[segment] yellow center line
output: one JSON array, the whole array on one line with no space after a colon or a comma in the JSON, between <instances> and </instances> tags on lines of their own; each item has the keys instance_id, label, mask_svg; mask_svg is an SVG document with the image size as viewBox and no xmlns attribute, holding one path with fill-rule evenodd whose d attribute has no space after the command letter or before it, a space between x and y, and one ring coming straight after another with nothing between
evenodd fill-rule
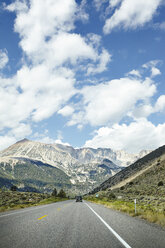
<instances>
[{"instance_id":1,"label":"yellow center line","mask_svg":"<svg viewBox=\"0 0 165 248\"><path fill-rule=\"evenodd\" d=\"M45 216L43 216L37 219L40 220L47 216L46 214Z\"/></svg>"}]
</instances>

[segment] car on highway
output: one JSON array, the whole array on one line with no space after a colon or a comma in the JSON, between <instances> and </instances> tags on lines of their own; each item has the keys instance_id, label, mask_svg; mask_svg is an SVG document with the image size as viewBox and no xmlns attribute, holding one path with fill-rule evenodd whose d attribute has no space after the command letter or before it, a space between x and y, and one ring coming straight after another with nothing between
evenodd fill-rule
<instances>
[{"instance_id":1,"label":"car on highway","mask_svg":"<svg viewBox=\"0 0 165 248\"><path fill-rule=\"evenodd\" d=\"M82 196L76 196L76 202L82 202Z\"/></svg>"}]
</instances>

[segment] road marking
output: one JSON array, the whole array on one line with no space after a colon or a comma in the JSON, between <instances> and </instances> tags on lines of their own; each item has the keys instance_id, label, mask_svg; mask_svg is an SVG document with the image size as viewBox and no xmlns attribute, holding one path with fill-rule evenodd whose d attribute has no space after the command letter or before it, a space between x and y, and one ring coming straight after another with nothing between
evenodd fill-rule
<instances>
[{"instance_id":1,"label":"road marking","mask_svg":"<svg viewBox=\"0 0 165 248\"><path fill-rule=\"evenodd\" d=\"M46 217L48 215L44 215L46 216L43 216L37 219L40 220Z\"/></svg>"},{"instance_id":2,"label":"road marking","mask_svg":"<svg viewBox=\"0 0 165 248\"><path fill-rule=\"evenodd\" d=\"M43 206L41 207L37 207L33 209L23 210L11 213L2 215L0 215L0 219L2 217L4 217L16 214L23 213L31 211L41 209L39 208L49 207L47 206Z\"/></svg>"},{"instance_id":3,"label":"road marking","mask_svg":"<svg viewBox=\"0 0 165 248\"><path fill-rule=\"evenodd\" d=\"M62 208L57 208L58 211L62 210L60 209Z\"/></svg>"},{"instance_id":4,"label":"road marking","mask_svg":"<svg viewBox=\"0 0 165 248\"><path fill-rule=\"evenodd\" d=\"M11 213L7 214L0 215L0 219L2 217L4 217L16 214L23 213L35 210L39 210L37 209L48 207L54 205L52 204L56 204L57 203L53 203L51 204L50 204L38 207L34 207L33 209L23 210ZM58 203L60 202L56 202Z\"/></svg>"},{"instance_id":5,"label":"road marking","mask_svg":"<svg viewBox=\"0 0 165 248\"><path fill-rule=\"evenodd\" d=\"M86 203L85 203L91 210L104 224L114 235L124 246L124 247L128 248L132 248L116 233L102 218L103 217L101 217L94 211L92 207L91 207Z\"/></svg>"}]
</instances>

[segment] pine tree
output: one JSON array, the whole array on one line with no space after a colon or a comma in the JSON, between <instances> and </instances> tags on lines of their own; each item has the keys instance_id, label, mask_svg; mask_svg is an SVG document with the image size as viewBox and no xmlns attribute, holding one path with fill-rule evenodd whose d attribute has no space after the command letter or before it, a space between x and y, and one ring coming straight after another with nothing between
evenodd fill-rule
<instances>
[{"instance_id":1,"label":"pine tree","mask_svg":"<svg viewBox=\"0 0 165 248\"><path fill-rule=\"evenodd\" d=\"M58 194L58 197L65 198L66 198L66 194L64 190L62 188Z\"/></svg>"},{"instance_id":2,"label":"pine tree","mask_svg":"<svg viewBox=\"0 0 165 248\"><path fill-rule=\"evenodd\" d=\"M52 196L56 197L57 195L57 189L55 187L52 193Z\"/></svg>"}]
</instances>

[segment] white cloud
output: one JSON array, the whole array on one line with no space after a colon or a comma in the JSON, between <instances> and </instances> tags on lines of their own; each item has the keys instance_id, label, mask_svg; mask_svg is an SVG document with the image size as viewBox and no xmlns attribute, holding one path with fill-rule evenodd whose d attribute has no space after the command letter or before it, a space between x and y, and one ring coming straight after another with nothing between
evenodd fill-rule
<instances>
[{"instance_id":1,"label":"white cloud","mask_svg":"<svg viewBox=\"0 0 165 248\"><path fill-rule=\"evenodd\" d=\"M16 142L17 141L26 137L32 133L32 132L31 128L29 124L21 123L19 124L10 130L6 132L6 134L2 136L0 136L0 150L4 149L9 146Z\"/></svg>"},{"instance_id":2,"label":"white cloud","mask_svg":"<svg viewBox=\"0 0 165 248\"><path fill-rule=\"evenodd\" d=\"M87 71L87 74L93 74L100 73L106 70L107 69L107 65L111 60L111 56L107 50L103 49L103 50L99 57L100 63L95 67L94 65L90 66L89 67Z\"/></svg>"},{"instance_id":3,"label":"white cloud","mask_svg":"<svg viewBox=\"0 0 165 248\"><path fill-rule=\"evenodd\" d=\"M159 60L151 60L153 61L149 61L149 62L145 64L144 63L142 67L146 69L150 69L151 71L151 76L152 78L156 76L161 74L160 70L156 67L161 61Z\"/></svg>"},{"instance_id":4,"label":"white cloud","mask_svg":"<svg viewBox=\"0 0 165 248\"><path fill-rule=\"evenodd\" d=\"M139 106L135 107L131 114L129 115L131 116L136 119L137 119L150 116L152 114L159 112L165 112L165 95L161 95L161 97L160 95L156 102L152 107L152 105L148 103L149 104L140 104Z\"/></svg>"},{"instance_id":5,"label":"white cloud","mask_svg":"<svg viewBox=\"0 0 165 248\"><path fill-rule=\"evenodd\" d=\"M8 62L9 61L7 51L5 50L0 50L0 70L4 68Z\"/></svg>"},{"instance_id":6,"label":"white cloud","mask_svg":"<svg viewBox=\"0 0 165 248\"><path fill-rule=\"evenodd\" d=\"M87 4L87 0L81 0L81 3L79 7L78 8L77 14L77 18L80 19L85 22L88 21L89 17L89 16L86 11Z\"/></svg>"},{"instance_id":7,"label":"white cloud","mask_svg":"<svg viewBox=\"0 0 165 248\"><path fill-rule=\"evenodd\" d=\"M161 74L160 70L158 68L154 67L152 67L151 70L151 76L154 77Z\"/></svg>"},{"instance_id":8,"label":"white cloud","mask_svg":"<svg viewBox=\"0 0 165 248\"><path fill-rule=\"evenodd\" d=\"M78 61L81 61L85 59L90 59L95 61L97 58L97 53L91 45L86 43L84 38L77 34L62 33L57 36L52 37L52 39L46 44L46 48L45 53L46 51L46 56L44 52L42 61L45 57L46 57L46 62L54 65L59 66L67 62L71 62L70 63L75 65ZM53 57L52 54L56 54Z\"/></svg>"},{"instance_id":9,"label":"white cloud","mask_svg":"<svg viewBox=\"0 0 165 248\"><path fill-rule=\"evenodd\" d=\"M32 132L31 128L29 124L20 123L19 125L14 128L10 131L9 130L9 134L14 136L15 137L17 138L15 139L21 139L30 135Z\"/></svg>"},{"instance_id":10,"label":"white cloud","mask_svg":"<svg viewBox=\"0 0 165 248\"><path fill-rule=\"evenodd\" d=\"M14 136L2 135L4 136L0 136L0 150L2 150L13 144L17 141L15 137Z\"/></svg>"},{"instance_id":11,"label":"white cloud","mask_svg":"<svg viewBox=\"0 0 165 248\"><path fill-rule=\"evenodd\" d=\"M15 1L9 5L7 6L5 3L4 8L6 8L8 10L13 12L14 11L19 12L23 11L27 11L28 9L27 3L26 0L21 0L23 1L17 0Z\"/></svg>"},{"instance_id":12,"label":"white cloud","mask_svg":"<svg viewBox=\"0 0 165 248\"><path fill-rule=\"evenodd\" d=\"M68 124L68 125L83 124L90 123L91 126L104 125L110 122L112 124L121 121L124 116L130 116L130 112L134 110L134 108L139 101L144 102L149 99L154 95L156 91L156 87L152 81L148 78L143 81L137 79L127 78L124 78L113 80L109 82L100 84L95 86L88 86L83 88L80 92L83 96L82 106L78 112L73 114L72 118Z\"/></svg>"},{"instance_id":13,"label":"white cloud","mask_svg":"<svg viewBox=\"0 0 165 248\"><path fill-rule=\"evenodd\" d=\"M1 131L5 127L13 129L20 124L29 120L37 122L48 118L60 110L77 91L74 86L75 82L75 72L72 65L86 64L86 70L89 68L88 63L94 63L98 73L106 69L106 66L110 59L110 54L104 49L100 47L100 36L92 34L84 38L80 34L73 33L75 20L78 18L82 19L87 17L78 17L78 12L85 16L85 11L86 1L82 1L80 6L73 0L59 0L55 1L51 0L39 0L41 1L31 0L27 5L27 1L17 0L5 7L8 11L12 11L16 12L16 16L14 28L15 32L19 33L20 39L20 46L25 56L25 61L23 65L12 78L0 78L0 114L1 112L0 127ZM2 68L8 62L7 52L3 52L0 62ZM73 110L64 108L61 112L64 115L72 114Z\"/></svg>"},{"instance_id":14,"label":"white cloud","mask_svg":"<svg viewBox=\"0 0 165 248\"><path fill-rule=\"evenodd\" d=\"M139 71L137 70L133 70L131 71L125 75L129 75L128 76L130 75L134 76L141 77L141 75Z\"/></svg>"},{"instance_id":15,"label":"white cloud","mask_svg":"<svg viewBox=\"0 0 165 248\"><path fill-rule=\"evenodd\" d=\"M60 144L66 146L70 146L70 144L66 142L61 141L63 140L58 139L56 140L55 141L56 144Z\"/></svg>"},{"instance_id":16,"label":"white cloud","mask_svg":"<svg viewBox=\"0 0 165 248\"><path fill-rule=\"evenodd\" d=\"M95 0L93 1L95 6L98 11L99 11L101 7L104 3L108 2L108 0L101 0L103 1L97 0Z\"/></svg>"},{"instance_id":17,"label":"white cloud","mask_svg":"<svg viewBox=\"0 0 165 248\"><path fill-rule=\"evenodd\" d=\"M115 150L118 150L123 149L129 151L127 152L135 153L140 151L144 149L154 149L162 145L164 145L165 135L165 124L160 124L156 126L154 125L150 122L145 119L142 119L137 122L133 122L128 125L124 124L120 125L116 124L111 127L103 127L95 131L95 136L90 140L86 141L85 146L86 147L91 147L95 148L102 147L109 147Z\"/></svg>"},{"instance_id":18,"label":"white cloud","mask_svg":"<svg viewBox=\"0 0 165 248\"><path fill-rule=\"evenodd\" d=\"M165 22L160 22L162 23L155 23L154 26L155 29L159 29L164 31L165 29Z\"/></svg>"},{"instance_id":19,"label":"white cloud","mask_svg":"<svg viewBox=\"0 0 165 248\"><path fill-rule=\"evenodd\" d=\"M32 0L30 2L30 7L22 8L19 12L20 8L18 5L19 1L22 7L22 2L17 0L16 2L6 7L9 11L17 11L17 15L15 23L15 31L19 33L21 39L20 44L21 47L28 57L33 64L44 63L49 67L55 67L63 65L64 63L68 63L74 64L83 60L89 59L95 62L103 64L103 54L99 55L98 49L93 47L92 41L86 39L80 35L75 33L68 33L75 28L74 23L77 18L87 19L84 9L86 5L86 1L83 0L79 6L74 0L56 0L58 1L46 0L48 1L42 0L38 1Z\"/></svg>"},{"instance_id":20,"label":"white cloud","mask_svg":"<svg viewBox=\"0 0 165 248\"><path fill-rule=\"evenodd\" d=\"M62 0L64 1L58 0L54 1L50 0L44 1L46 0L35 1L37 0L30 0L30 7L22 8L20 9L19 7L22 1L17 1L10 5L5 8L11 11L17 11L17 15L15 23L15 31L19 33L21 38L20 44L23 50L28 54L36 51L44 45L45 40L50 37L54 34L63 31L68 31L73 30L74 26L73 22L75 17L76 9L77 6L74 0Z\"/></svg>"},{"instance_id":21,"label":"white cloud","mask_svg":"<svg viewBox=\"0 0 165 248\"><path fill-rule=\"evenodd\" d=\"M123 27L121 28L128 29L134 29L140 26L142 26L146 23L150 21L153 17L162 1L163 0L133 0L135 1L129 0L122 0L121 3L120 7L115 9L115 11L110 18L109 17L106 21L103 29L106 34L110 33L113 29ZM110 1L110 7L116 7L120 1Z\"/></svg>"},{"instance_id":22,"label":"white cloud","mask_svg":"<svg viewBox=\"0 0 165 248\"><path fill-rule=\"evenodd\" d=\"M119 5L119 3L123 0L109 0L109 4L111 8L113 8Z\"/></svg>"},{"instance_id":23,"label":"white cloud","mask_svg":"<svg viewBox=\"0 0 165 248\"><path fill-rule=\"evenodd\" d=\"M0 122L0 129L3 129L4 127L13 128L21 122L31 118L35 121L39 121L45 119L49 117L60 109L63 104L69 100L69 98L75 94L74 84L75 82L73 75L69 70L63 69L54 72L44 65L39 65L30 69L25 66L17 72L17 74L14 78L10 80L6 79L0 79L1 82L0 87L0 99L1 97L0 110L1 115Z\"/></svg>"},{"instance_id":24,"label":"white cloud","mask_svg":"<svg viewBox=\"0 0 165 248\"><path fill-rule=\"evenodd\" d=\"M136 119L147 117L154 112L154 110L153 106L152 106L149 104L141 104L141 105L134 108L134 109L130 115L131 116Z\"/></svg>"},{"instance_id":25,"label":"white cloud","mask_svg":"<svg viewBox=\"0 0 165 248\"><path fill-rule=\"evenodd\" d=\"M48 136L43 136L45 137L39 138L36 140L39 142L49 144L59 144L67 146L70 146L70 144L66 142L64 142L60 139L53 139Z\"/></svg>"},{"instance_id":26,"label":"white cloud","mask_svg":"<svg viewBox=\"0 0 165 248\"><path fill-rule=\"evenodd\" d=\"M31 105L31 115L34 121L39 121L45 119L49 117L60 109L61 105L68 101L70 97L75 94L74 84L75 80L69 70L63 70L55 71L49 70L49 68L44 65L41 65L34 67L30 70L25 66L18 74L18 81L20 86L24 93L25 99L27 99L27 95L31 94L31 101L29 104L29 108Z\"/></svg>"},{"instance_id":27,"label":"white cloud","mask_svg":"<svg viewBox=\"0 0 165 248\"><path fill-rule=\"evenodd\" d=\"M161 112L165 111L165 95L161 95L157 100L157 101L155 105L155 109L154 107L155 111L156 112Z\"/></svg>"},{"instance_id":28,"label":"white cloud","mask_svg":"<svg viewBox=\"0 0 165 248\"><path fill-rule=\"evenodd\" d=\"M68 105L58 111L58 113L64 116L69 116L73 114L74 110L71 106Z\"/></svg>"}]
</instances>

